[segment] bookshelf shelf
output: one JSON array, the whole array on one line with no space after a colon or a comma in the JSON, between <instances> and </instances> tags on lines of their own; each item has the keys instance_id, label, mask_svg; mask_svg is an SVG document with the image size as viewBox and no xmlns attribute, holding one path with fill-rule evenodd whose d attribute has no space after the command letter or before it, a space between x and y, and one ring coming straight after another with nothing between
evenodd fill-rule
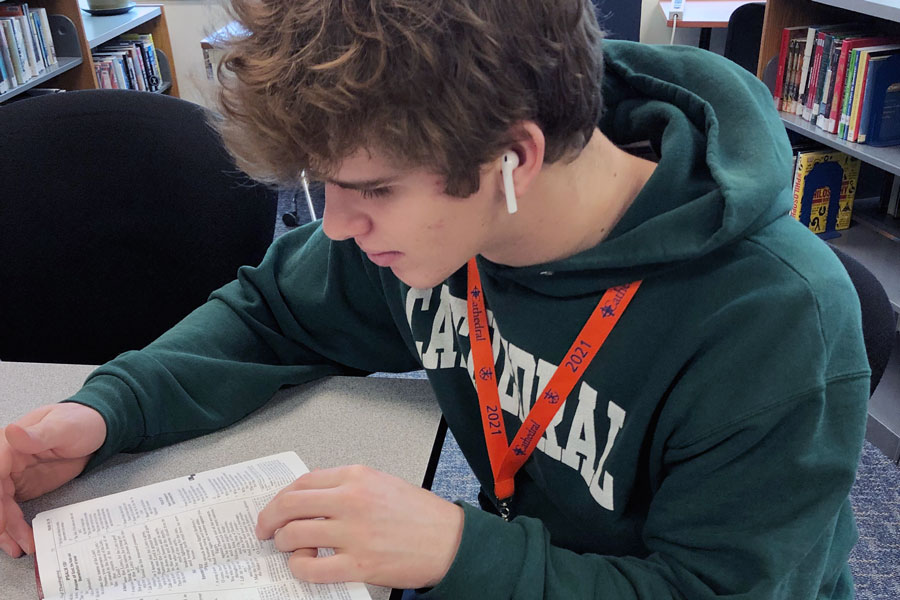
<instances>
[{"instance_id":1,"label":"bookshelf shelf","mask_svg":"<svg viewBox=\"0 0 900 600\"><path fill-rule=\"evenodd\" d=\"M817 3L837 8L853 11L862 14L892 21L900 21L900 4L895 0L813 0Z\"/></svg>"},{"instance_id":2,"label":"bookshelf shelf","mask_svg":"<svg viewBox=\"0 0 900 600\"><path fill-rule=\"evenodd\" d=\"M885 234L886 232L864 221L857 220L855 224L842 232L840 237L829 240L830 243L865 265L878 279L883 286L894 308L896 313L900 313L900 268L898 268L898 259L900 259L900 243Z\"/></svg>"},{"instance_id":3,"label":"bookshelf shelf","mask_svg":"<svg viewBox=\"0 0 900 600\"><path fill-rule=\"evenodd\" d=\"M122 34L127 33L139 26L161 15L161 9L157 6L137 6L129 12L121 15L96 17L85 14L83 18L85 35L90 48L94 48Z\"/></svg>"},{"instance_id":4,"label":"bookshelf shelf","mask_svg":"<svg viewBox=\"0 0 900 600\"><path fill-rule=\"evenodd\" d=\"M900 175L900 146L880 147L854 143L839 139L835 134L831 134L798 116L785 113L779 113L785 126L790 129L807 137L837 149L879 168L896 175Z\"/></svg>"},{"instance_id":5,"label":"bookshelf shelf","mask_svg":"<svg viewBox=\"0 0 900 600\"><path fill-rule=\"evenodd\" d=\"M81 64L83 59L80 57L58 57L58 64L53 66L46 72L38 77L34 78L10 91L0 94L0 103L6 102L16 96L42 84L55 77Z\"/></svg>"}]
</instances>

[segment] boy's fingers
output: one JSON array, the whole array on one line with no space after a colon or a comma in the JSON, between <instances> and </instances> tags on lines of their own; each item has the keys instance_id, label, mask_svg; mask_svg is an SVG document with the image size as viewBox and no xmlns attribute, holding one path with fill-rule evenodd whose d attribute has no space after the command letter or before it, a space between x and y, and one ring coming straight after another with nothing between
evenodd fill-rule
<instances>
[{"instance_id":1,"label":"boy's fingers","mask_svg":"<svg viewBox=\"0 0 900 600\"><path fill-rule=\"evenodd\" d=\"M4 496L0 508L6 518L4 535L8 535L17 546L19 548L27 554L34 554L35 550L35 546L32 529L25 520L23 512L16 502L11 498Z\"/></svg>"},{"instance_id":2,"label":"boy's fingers","mask_svg":"<svg viewBox=\"0 0 900 600\"><path fill-rule=\"evenodd\" d=\"M7 533L0 533L0 549L11 557L16 558L20 557L23 553L21 548L12 539Z\"/></svg>"},{"instance_id":3,"label":"boy's fingers","mask_svg":"<svg viewBox=\"0 0 900 600\"><path fill-rule=\"evenodd\" d=\"M311 557L306 553L296 552L289 557L288 566L294 576L298 579L312 583L331 583L349 581L365 581L364 575L353 570L353 560L346 554L337 554L325 557Z\"/></svg>"},{"instance_id":4,"label":"boy's fingers","mask_svg":"<svg viewBox=\"0 0 900 600\"><path fill-rule=\"evenodd\" d=\"M277 496L259 513L256 530L256 534L259 539L267 539L273 535L275 531L292 521L306 519L314 519L322 517L333 517L335 513L335 495L328 490L312 490L292 491Z\"/></svg>"},{"instance_id":5,"label":"boy's fingers","mask_svg":"<svg viewBox=\"0 0 900 600\"><path fill-rule=\"evenodd\" d=\"M327 519L308 519L291 521L274 533L274 543L277 550L284 552L292 552L298 549L316 549L320 547L339 547L343 545L338 530L340 526Z\"/></svg>"}]
</instances>

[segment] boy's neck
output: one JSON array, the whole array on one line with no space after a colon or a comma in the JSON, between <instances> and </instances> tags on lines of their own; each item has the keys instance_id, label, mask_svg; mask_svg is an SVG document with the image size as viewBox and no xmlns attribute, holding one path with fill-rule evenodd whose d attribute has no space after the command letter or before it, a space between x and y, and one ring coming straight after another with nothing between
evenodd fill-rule
<instances>
[{"instance_id":1,"label":"boy's neck","mask_svg":"<svg viewBox=\"0 0 900 600\"><path fill-rule=\"evenodd\" d=\"M500 220L495 244L482 254L491 261L511 266L527 266L560 260L593 247L603 241L625 213L655 169L656 163L633 156L618 148L596 129L590 142L574 161L567 163L561 161L545 166L526 193L519 197L519 211L512 215L505 214Z\"/></svg>"}]
</instances>

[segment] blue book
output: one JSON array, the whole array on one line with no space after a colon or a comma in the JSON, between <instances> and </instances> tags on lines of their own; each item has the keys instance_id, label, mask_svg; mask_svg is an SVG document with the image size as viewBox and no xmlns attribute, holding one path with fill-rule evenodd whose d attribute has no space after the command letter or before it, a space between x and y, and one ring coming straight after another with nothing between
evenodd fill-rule
<instances>
[{"instance_id":1,"label":"blue book","mask_svg":"<svg viewBox=\"0 0 900 600\"><path fill-rule=\"evenodd\" d=\"M887 146L900 144L900 55L893 55L881 62L874 74L870 72L870 77L874 75L870 108L869 123L866 138L866 143L873 146Z\"/></svg>"}]
</instances>

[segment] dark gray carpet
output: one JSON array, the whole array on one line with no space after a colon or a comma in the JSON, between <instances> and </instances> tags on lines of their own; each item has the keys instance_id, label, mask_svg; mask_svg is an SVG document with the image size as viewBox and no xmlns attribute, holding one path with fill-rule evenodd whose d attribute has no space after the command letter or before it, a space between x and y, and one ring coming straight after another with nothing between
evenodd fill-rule
<instances>
[{"instance_id":1,"label":"dark gray carpet","mask_svg":"<svg viewBox=\"0 0 900 600\"><path fill-rule=\"evenodd\" d=\"M900 600L900 468L873 445L865 442L856 480L851 493L851 500L857 519L860 538L850 557L850 566L856 581L857 600ZM448 431L432 488L435 493L450 500L460 499L476 506L479 484L466 463L453 436ZM284 225L281 214L294 210L288 194L282 194L276 226L276 237L290 229ZM301 223L309 222L309 214L305 200L300 193L297 213ZM321 217L324 202L320 190L313 189L316 214ZM425 377L422 372L401 375L407 377Z\"/></svg>"}]
</instances>

